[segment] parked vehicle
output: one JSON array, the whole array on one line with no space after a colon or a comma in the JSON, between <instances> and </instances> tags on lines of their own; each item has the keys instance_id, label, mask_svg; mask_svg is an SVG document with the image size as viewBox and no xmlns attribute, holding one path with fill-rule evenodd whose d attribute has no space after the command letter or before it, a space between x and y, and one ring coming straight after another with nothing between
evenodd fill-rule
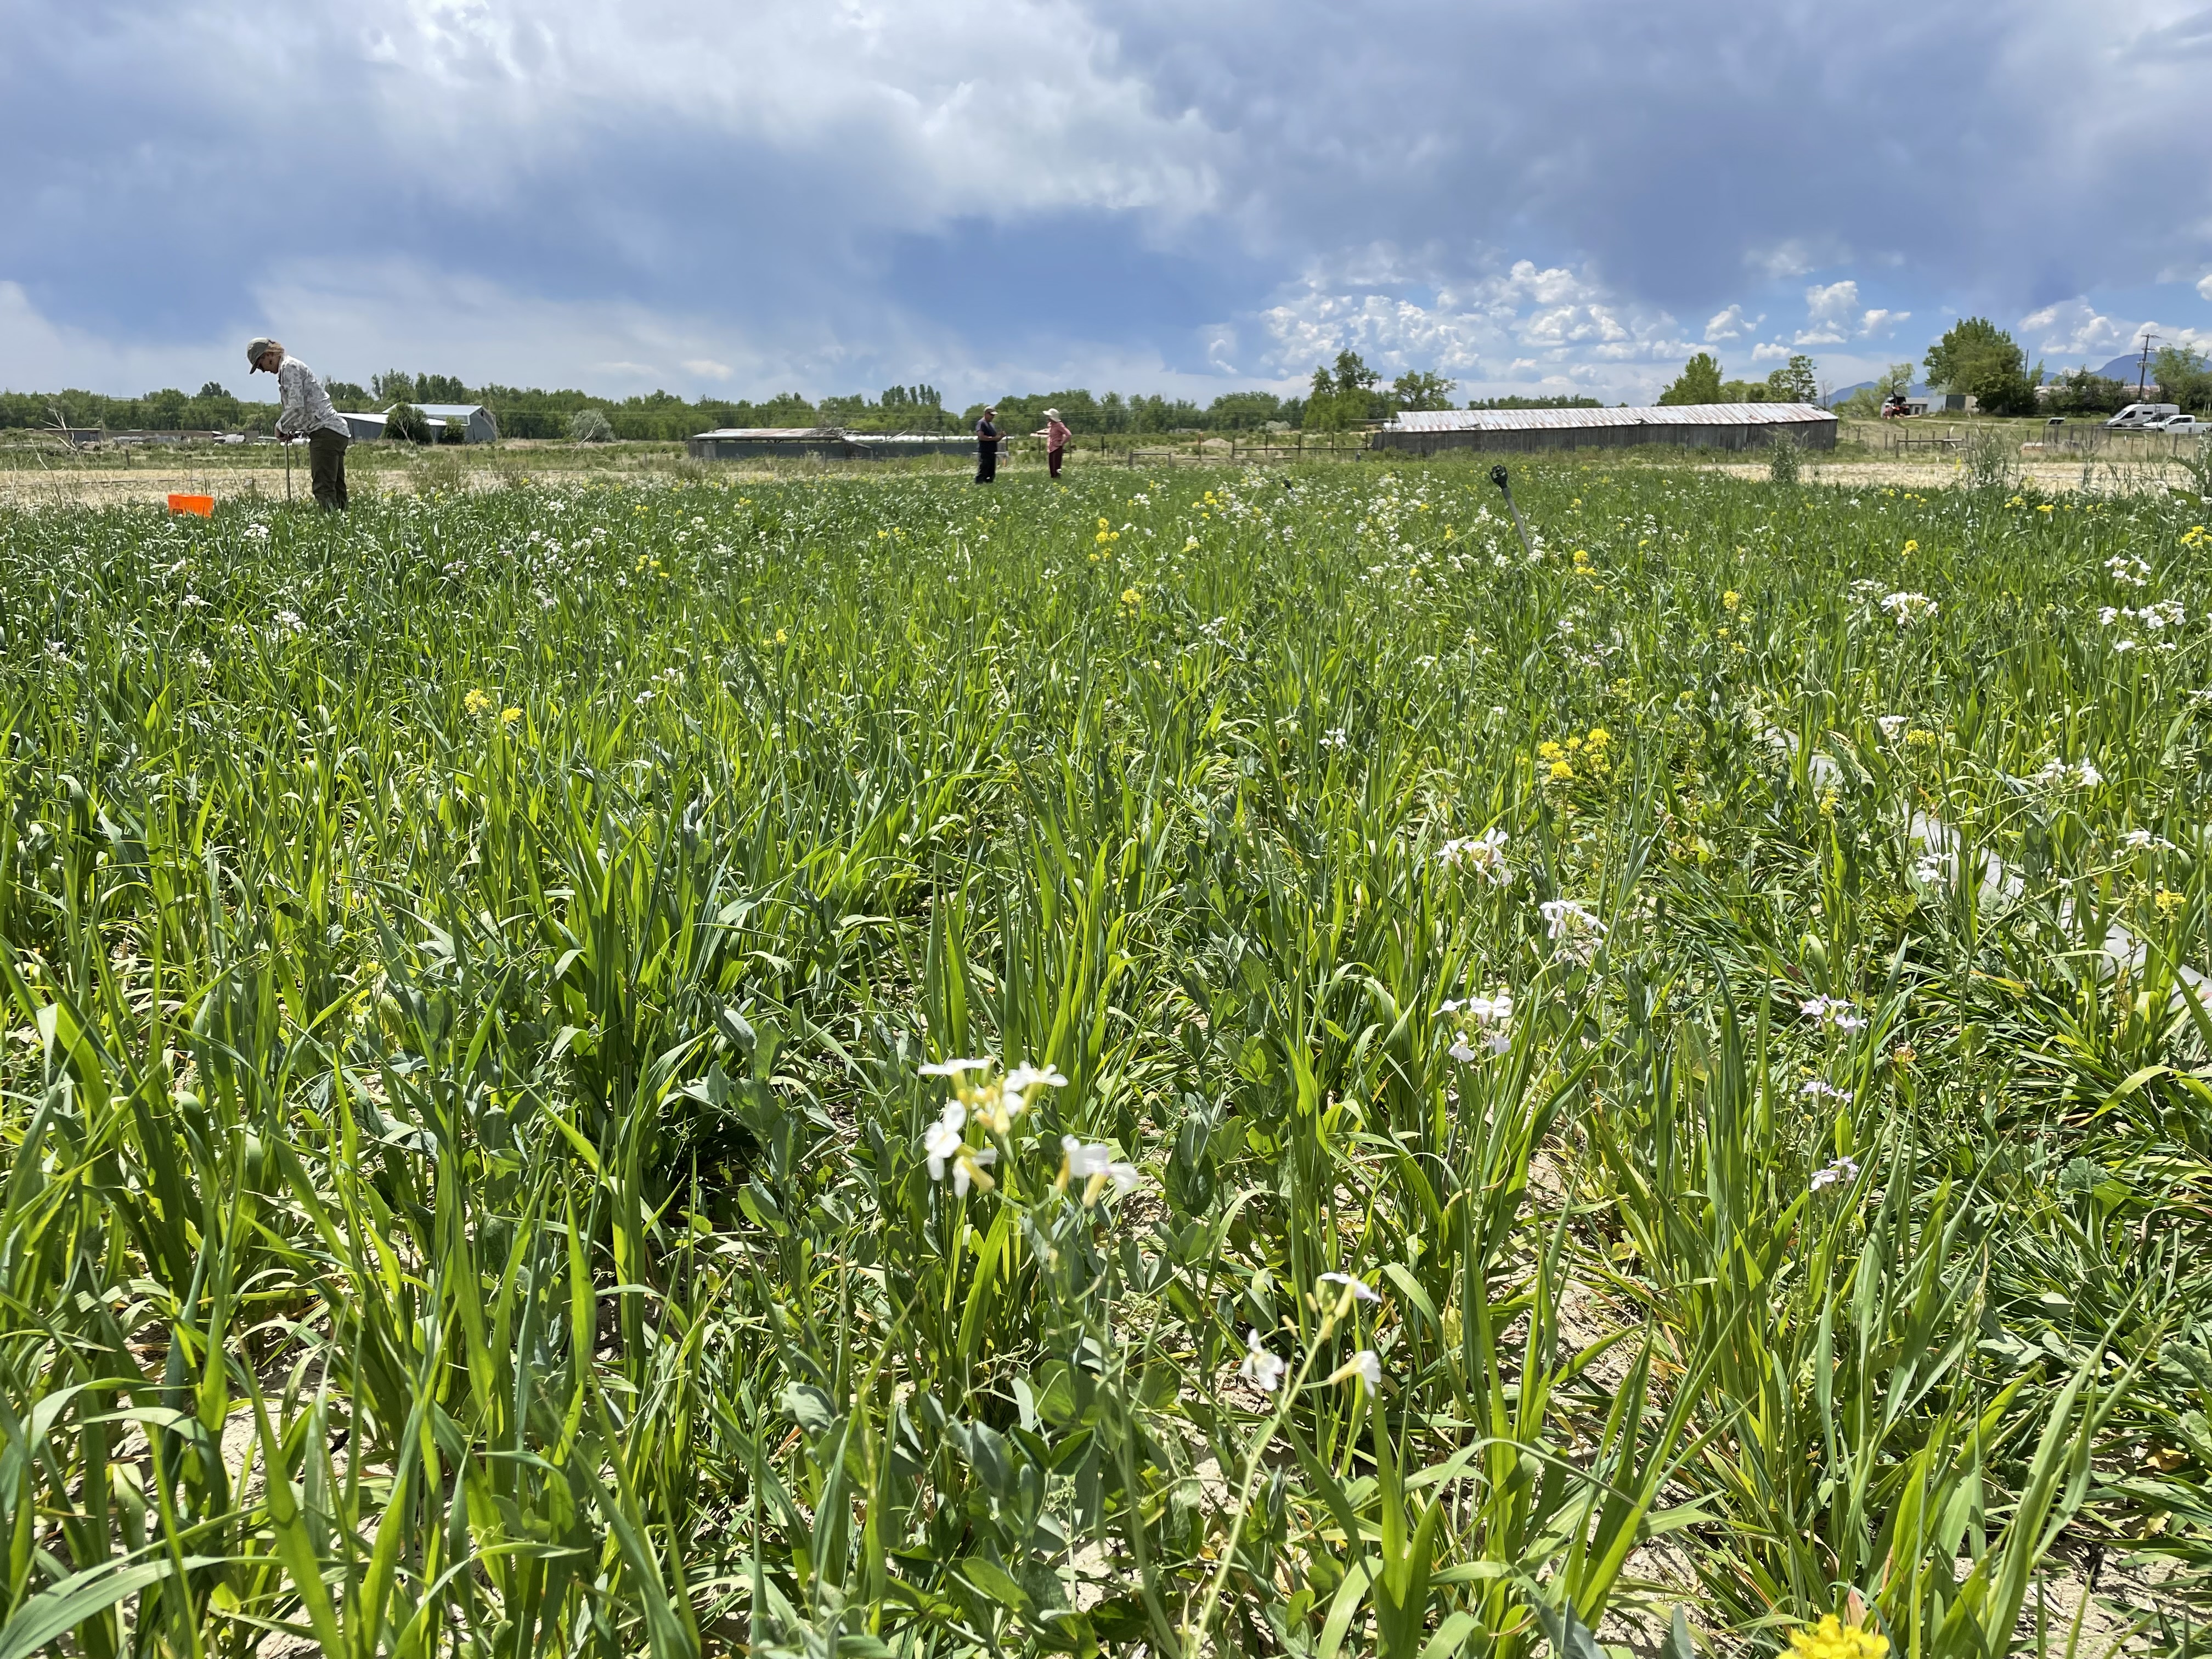
<instances>
[{"instance_id":1,"label":"parked vehicle","mask_svg":"<svg viewBox=\"0 0 2212 1659\"><path fill-rule=\"evenodd\" d=\"M2154 419L2145 424L2144 429L2170 434L2204 434L2212 432L2212 420L2187 414L2176 414Z\"/></svg>"},{"instance_id":2,"label":"parked vehicle","mask_svg":"<svg viewBox=\"0 0 2212 1659\"><path fill-rule=\"evenodd\" d=\"M2143 429L2154 420L2179 414L2180 407L2176 404L2139 402L2129 404L2104 423L2109 428L2129 429Z\"/></svg>"}]
</instances>

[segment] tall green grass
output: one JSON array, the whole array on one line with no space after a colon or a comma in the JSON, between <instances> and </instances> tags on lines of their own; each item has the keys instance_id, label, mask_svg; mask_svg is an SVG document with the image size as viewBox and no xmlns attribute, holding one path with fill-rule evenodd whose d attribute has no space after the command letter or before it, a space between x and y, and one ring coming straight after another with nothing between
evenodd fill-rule
<instances>
[{"instance_id":1,"label":"tall green grass","mask_svg":"<svg viewBox=\"0 0 2212 1659\"><path fill-rule=\"evenodd\" d=\"M2046 502L1993 489L1923 496L1553 465L1516 480L1540 544L1531 560L1475 469L1437 466L960 485L943 478L433 495L329 520L267 507L176 522L137 511L0 513L5 1185L0 1201L0 1656L246 1653L279 1639L349 1654L1573 1653L1629 1636L1758 1652L1836 1613L1917 1658L2065 1645L2050 1607L2130 1553L2164 1575L2124 1612L2163 1644L2201 1620L2212 1549L2209 1030L2178 969L2205 962L2204 507L2191 497Z\"/></svg>"}]
</instances>

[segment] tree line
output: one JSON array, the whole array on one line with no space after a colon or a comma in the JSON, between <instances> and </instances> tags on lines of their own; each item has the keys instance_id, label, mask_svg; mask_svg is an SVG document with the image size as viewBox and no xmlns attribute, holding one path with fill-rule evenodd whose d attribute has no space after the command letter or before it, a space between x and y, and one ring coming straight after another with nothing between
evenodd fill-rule
<instances>
[{"instance_id":1,"label":"tree line","mask_svg":"<svg viewBox=\"0 0 2212 1659\"><path fill-rule=\"evenodd\" d=\"M1869 386L1860 388L1836 405L1838 413L1873 416L1893 392L1902 394L1924 373L1926 385L1941 392L1972 396L1978 411L1996 416L2110 413L2137 399L2136 383L2100 374L2085 367L2047 377L2043 363L2028 368L2024 350L2008 332L1983 317L1961 318L1929 348L1920 363L1906 361L1893 364ZM1796 355L1760 382L1723 379L1720 362L1711 352L1692 355L1680 375L1659 395L1660 404L1776 401L1813 402L1819 395L1813 359ZM2159 389L2160 400L2177 403L2188 411L2212 408L2212 369L2203 353L2186 345L2161 347L2152 358L2147 379Z\"/></svg>"}]
</instances>

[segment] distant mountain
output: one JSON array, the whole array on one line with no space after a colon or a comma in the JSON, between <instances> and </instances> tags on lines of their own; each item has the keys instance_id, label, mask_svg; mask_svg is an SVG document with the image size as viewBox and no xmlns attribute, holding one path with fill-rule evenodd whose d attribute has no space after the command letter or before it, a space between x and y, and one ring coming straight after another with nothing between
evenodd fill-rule
<instances>
[{"instance_id":1,"label":"distant mountain","mask_svg":"<svg viewBox=\"0 0 2212 1659\"><path fill-rule=\"evenodd\" d=\"M2121 380L2131 385L2136 383L2141 367L2140 354L2130 354L2113 359L2094 373L2105 377Z\"/></svg>"}]
</instances>

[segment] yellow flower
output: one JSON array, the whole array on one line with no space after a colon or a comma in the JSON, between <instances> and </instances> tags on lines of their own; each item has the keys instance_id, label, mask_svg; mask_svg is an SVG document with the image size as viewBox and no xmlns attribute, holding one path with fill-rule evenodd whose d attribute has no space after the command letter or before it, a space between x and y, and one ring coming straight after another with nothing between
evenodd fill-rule
<instances>
[{"instance_id":1,"label":"yellow flower","mask_svg":"<svg viewBox=\"0 0 2212 1659\"><path fill-rule=\"evenodd\" d=\"M1586 550L1576 549L1572 555L1573 562L1577 568L1587 568L1591 561Z\"/></svg>"},{"instance_id":2,"label":"yellow flower","mask_svg":"<svg viewBox=\"0 0 2212 1659\"><path fill-rule=\"evenodd\" d=\"M1723 596L1723 602L1725 609L1732 613L1737 611L1741 602L1741 594L1737 591L1732 589L1725 592Z\"/></svg>"},{"instance_id":3,"label":"yellow flower","mask_svg":"<svg viewBox=\"0 0 2212 1659\"><path fill-rule=\"evenodd\" d=\"M1133 586L1125 589L1121 595L1121 601L1123 605L1132 607L1138 607L1141 603L1141 596L1137 589Z\"/></svg>"},{"instance_id":4,"label":"yellow flower","mask_svg":"<svg viewBox=\"0 0 2212 1659\"><path fill-rule=\"evenodd\" d=\"M1104 532L1109 528L1109 520L1102 515L1097 520L1098 531Z\"/></svg>"},{"instance_id":5,"label":"yellow flower","mask_svg":"<svg viewBox=\"0 0 2212 1659\"><path fill-rule=\"evenodd\" d=\"M2055 509L2053 504L2045 503L2038 506L2036 510L2040 513L2047 514L2052 513Z\"/></svg>"},{"instance_id":6,"label":"yellow flower","mask_svg":"<svg viewBox=\"0 0 2212 1659\"><path fill-rule=\"evenodd\" d=\"M502 710L501 717L503 725L511 727L521 720L523 717L523 712L520 708L512 706Z\"/></svg>"},{"instance_id":7,"label":"yellow flower","mask_svg":"<svg viewBox=\"0 0 2212 1659\"><path fill-rule=\"evenodd\" d=\"M1902 551L1905 554L1911 554L1918 551L1918 544L1916 539L1909 539L1904 543Z\"/></svg>"},{"instance_id":8,"label":"yellow flower","mask_svg":"<svg viewBox=\"0 0 2212 1659\"><path fill-rule=\"evenodd\" d=\"M1888 1638L1856 1626L1846 1626L1833 1614L1824 1615L1818 1625L1791 1632L1789 1638L1793 1653L1800 1659L1884 1659L1890 1648Z\"/></svg>"},{"instance_id":9,"label":"yellow flower","mask_svg":"<svg viewBox=\"0 0 2212 1659\"><path fill-rule=\"evenodd\" d=\"M1539 744L1537 751L1539 757L1547 761L1559 759L1563 752L1561 746L1556 740L1546 740Z\"/></svg>"},{"instance_id":10,"label":"yellow flower","mask_svg":"<svg viewBox=\"0 0 2212 1659\"><path fill-rule=\"evenodd\" d=\"M789 635L787 629L780 627L776 631L775 637L775 644L782 645L787 643Z\"/></svg>"},{"instance_id":11,"label":"yellow flower","mask_svg":"<svg viewBox=\"0 0 2212 1659\"><path fill-rule=\"evenodd\" d=\"M2155 894L2154 902L2160 916L2170 916L2187 904L2185 895L2161 886Z\"/></svg>"},{"instance_id":12,"label":"yellow flower","mask_svg":"<svg viewBox=\"0 0 2212 1659\"><path fill-rule=\"evenodd\" d=\"M482 715L490 711L495 705L495 699L487 692L480 689L471 689L465 698L465 712L472 716Z\"/></svg>"},{"instance_id":13,"label":"yellow flower","mask_svg":"<svg viewBox=\"0 0 2212 1659\"><path fill-rule=\"evenodd\" d=\"M1585 741L1592 750L1603 750L1610 741L1609 733L1603 727L1593 727L1587 735Z\"/></svg>"},{"instance_id":14,"label":"yellow flower","mask_svg":"<svg viewBox=\"0 0 2212 1659\"><path fill-rule=\"evenodd\" d=\"M1191 536L1187 538L1184 551L1196 550L1200 545L1199 539L1194 536Z\"/></svg>"}]
</instances>

